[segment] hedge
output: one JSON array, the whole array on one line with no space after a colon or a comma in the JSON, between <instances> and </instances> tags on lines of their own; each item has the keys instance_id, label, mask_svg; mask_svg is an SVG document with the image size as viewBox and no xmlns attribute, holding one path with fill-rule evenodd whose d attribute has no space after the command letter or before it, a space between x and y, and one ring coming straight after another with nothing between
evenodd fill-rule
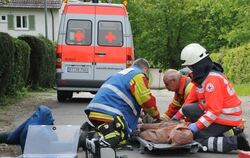
<instances>
[{"instance_id":1,"label":"hedge","mask_svg":"<svg viewBox=\"0 0 250 158\"><path fill-rule=\"evenodd\" d=\"M36 89L42 85L43 79L46 74L46 71L45 73L47 63L46 63L44 55L45 56L46 54L45 49L45 45L43 41L34 36L26 35L22 36L20 36L17 38L23 40L28 43L31 49L30 60L30 68L28 78L28 83L31 87L32 89Z\"/></svg>"},{"instance_id":2,"label":"hedge","mask_svg":"<svg viewBox=\"0 0 250 158\"><path fill-rule=\"evenodd\" d=\"M55 50L56 52L55 45L56 47L55 43L54 43L47 39L43 36L39 36L39 39L43 41L45 45L45 51L46 53L44 57L47 64L46 65L46 71L45 69L46 75L44 77L44 81L42 83L42 87L47 88L53 87L55 85L55 81L56 65L56 59Z\"/></svg>"},{"instance_id":3,"label":"hedge","mask_svg":"<svg viewBox=\"0 0 250 158\"><path fill-rule=\"evenodd\" d=\"M30 87L34 89L39 88L37 87L48 88L53 87L55 83L55 66L56 62L55 49L55 43L41 36L37 37L28 35L21 36L17 38L12 38L9 34L0 32L0 78L0 105L2 105L1 103L4 103L4 98L18 94L23 91L25 87Z\"/></svg>"},{"instance_id":4,"label":"hedge","mask_svg":"<svg viewBox=\"0 0 250 158\"><path fill-rule=\"evenodd\" d=\"M227 76L233 83L240 84L250 83L250 43L249 43L242 46L236 48L228 49L222 49L217 53L215 53L211 54L211 58L216 61L222 64L222 65Z\"/></svg>"},{"instance_id":5,"label":"hedge","mask_svg":"<svg viewBox=\"0 0 250 158\"><path fill-rule=\"evenodd\" d=\"M16 50L14 56L14 67L13 72L14 72L11 78L11 80L8 84L6 95L14 95L18 92L21 92L26 85L29 72L30 64L30 48L28 44L24 41L18 39L14 39L14 43L16 47Z\"/></svg>"},{"instance_id":6,"label":"hedge","mask_svg":"<svg viewBox=\"0 0 250 158\"><path fill-rule=\"evenodd\" d=\"M13 73L14 67L14 60L15 46L12 38L9 34L0 32L0 64L0 96L5 95L7 88L9 82L11 82L11 78Z\"/></svg>"},{"instance_id":7,"label":"hedge","mask_svg":"<svg viewBox=\"0 0 250 158\"><path fill-rule=\"evenodd\" d=\"M45 88L49 88L54 86L55 78L55 65L56 61L55 52L55 46L52 42L41 36L39 37L32 36L28 35L23 35L25 36L20 36L17 38L26 41L29 45L31 49L30 62L30 67L28 79L28 82L32 89L36 89L40 87Z\"/></svg>"}]
</instances>

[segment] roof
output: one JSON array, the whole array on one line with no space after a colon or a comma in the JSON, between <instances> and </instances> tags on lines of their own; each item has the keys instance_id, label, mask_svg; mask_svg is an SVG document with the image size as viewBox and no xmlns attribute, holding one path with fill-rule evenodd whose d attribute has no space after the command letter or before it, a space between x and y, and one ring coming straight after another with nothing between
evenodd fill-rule
<instances>
[{"instance_id":1,"label":"roof","mask_svg":"<svg viewBox=\"0 0 250 158\"><path fill-rule=\"evenodd\" d=\"M0 0L0 9L1 7L8 8L45 8L45 0ZM47 0L47 8L60 9L62 5L63 1L61 0Z\"/></svg>"}]
</instances>

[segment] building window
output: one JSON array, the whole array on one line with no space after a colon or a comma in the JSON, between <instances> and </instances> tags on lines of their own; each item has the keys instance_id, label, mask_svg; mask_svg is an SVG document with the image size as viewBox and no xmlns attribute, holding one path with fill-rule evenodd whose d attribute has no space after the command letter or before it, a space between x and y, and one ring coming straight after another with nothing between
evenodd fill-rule
<instances>
[{"instance_id":1,"label":"building window","mask_svg":"<svg viewBox=\"0 0 250 158\"><path fill-rule=\"evenodd\" d=\"M16 29L20 29L27 30L28 28L28 17L26 16L16 16L15 23L15 27Z\"/></svg>"},{"instance_id":2,"label":"building window","mask_svg":"<svg viewBox=\"0 0 250 158\"><path fill-rule=\"evenodd\" d=\"M7 17L5 15L1 15L0 18L0 22L7 22Z\"/></svg>"}]
</instances>

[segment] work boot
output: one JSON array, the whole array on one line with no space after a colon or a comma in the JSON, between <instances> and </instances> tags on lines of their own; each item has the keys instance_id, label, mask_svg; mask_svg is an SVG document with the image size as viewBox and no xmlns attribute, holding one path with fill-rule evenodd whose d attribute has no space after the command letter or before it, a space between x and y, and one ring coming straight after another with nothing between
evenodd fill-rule
<instances>
[{"instance_id":1,"label":"work boot","mask_svg":"<svg viewBox=\"0 0 250 158\"><path fill-rule=\"evenodd\" d=\"M9 132L0 132L0 143L7 143L8 133Z\"/></svg>"},{"instance_id":2,"label":"work boot","mask_svg":"<svg viewBox=\"0 0 250 158\"><path fill-rule=\"evenodd\" d=\"M241 133L237 135L237 144L238 142L237 148L241 150L248 151L250 151L250 148L248 140L247 141L246 137L244 133Z\"/></svg>"}]
</instances>

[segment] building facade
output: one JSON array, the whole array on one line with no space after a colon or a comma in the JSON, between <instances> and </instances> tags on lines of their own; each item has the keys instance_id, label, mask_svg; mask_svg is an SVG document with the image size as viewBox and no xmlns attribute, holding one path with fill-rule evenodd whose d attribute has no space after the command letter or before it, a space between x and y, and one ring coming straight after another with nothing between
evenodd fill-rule
<instances>
[{"instance_id":1,"label":"building facade","mask_svg":"<svg viewBox=\"0 0 250 158\"><path fill-rule=\"evenodd\" d=\"M46 37L46 31L48 39L55 41L57 40L57 36L59 27L60 19L63 8L63 0L0 0L0 32L5 32L9 34L14 37L17 37L21 35L32 35L36 36L40 34ZM45 14L46 16L45 6L47 6L47 21ZM46 29L46 20L47 22L47 32Z\"/></svg>"}]
</instances>

